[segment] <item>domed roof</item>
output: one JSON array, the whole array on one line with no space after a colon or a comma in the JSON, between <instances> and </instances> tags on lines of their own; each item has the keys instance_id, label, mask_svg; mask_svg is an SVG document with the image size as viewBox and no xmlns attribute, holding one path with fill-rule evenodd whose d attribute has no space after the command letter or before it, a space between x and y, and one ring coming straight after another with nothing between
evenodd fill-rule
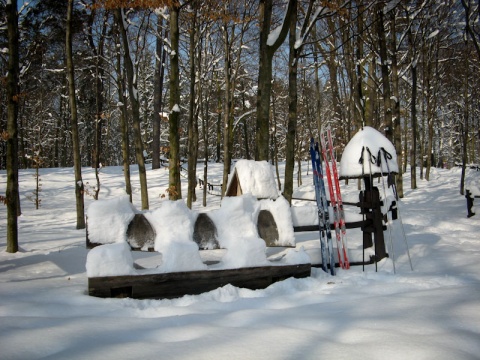
<instances>
[{"instance_id":1,"label":"domed roof","mask_svg":"<svg viewBox=\"0 0 480 360\"><path fill-rule=\"evenodd\" d=\"M357 132L346 146L342 155L339 174L340 178L357 178L367 176L378 176L389 173L398 173L398 168L396 152L394 146L385 136L375 129L369 126L365 126Z\"/></svg>"}]
</instances>

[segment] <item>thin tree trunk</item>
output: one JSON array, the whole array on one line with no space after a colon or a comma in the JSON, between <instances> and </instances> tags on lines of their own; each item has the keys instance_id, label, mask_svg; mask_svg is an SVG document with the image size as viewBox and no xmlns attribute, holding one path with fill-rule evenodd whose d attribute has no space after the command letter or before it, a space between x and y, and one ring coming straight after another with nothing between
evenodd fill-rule
<instances>
[{"instance_id":1,"label":"thin tree trunk","mask_svg":"<svg viewBox=\"0 0 480 360\"><path fill-rule=\"evenodd\" d=\"M164 72L165 68L166 52L163 48L164 47L164 43L162 35L163 31L162 29L163 25L163 17L158 14L157 27L157 31L158 35L156 41L156 62L154 78L154 101L153 124L152 154L152 169L156 169L160 168L160 149L161 119L163 92Z\"/></svg>"},{"instance_id":2,"label":"thin tree trunk","mask_svg":"<svg viewBox=\"0 0 480 360\"><path fill-rule=\"evenodd\" d=\"M365 101L363 93L363 85L364 74L362 63L364 54L363 47L363 33L364 25L363 12L364 6L360 3L358 7L357 24L358 32L356 42L356 81L357 79L355 95L356 105L358 109L359 117L357 123L359 123L360 127L365 125Z\"/></svg>"},{"instance_id":3,"label":"thin tree trunk","mask_svg":"<svg viewBox=\"0 0 480 360\"><path fill-rule=\"evenodd\" d=\"M401 114L400 107L399 77L398 74L397 51L396 36L396 20L395 11L391 11L391 42L392 64L391 68L393 92L393 110L394 142L397 158L397 163L399 171L395 178L398 198L404 198L403 185L403 176L402 167L403 163L402 142Z\"/></svg>"},{"instance_id":4,"label":"thin tree trunk","mask_svg":"<svg viewBox=\"0 0 480 360\"><path fill-rule=\"evenodd\" d=\"M122 141L122 150L123 168L125 183L125 190L126 194L128 194L130 202L132 202L132 192L130 172L129 136L128 131L127 109L126 100L124 97L124 84L123 73L121 67L121 56L120 51L117 51L117 62L116 66L117 74L117 82L119 102L120 112L120 126Z\"/></svg>"},{"instance_id":5,"label":"thin tree trunk","mask_svg":"<svg viewBox=\"0 0 480 360\"><path fill-rule=\"evenodd\" d=\"M383 7L383 3L379 3L377 6L377 32L379 44L379 51L381 63L380 67L381 71L383 93L384 113L385 134L388 139L393 142L393 129L392 118L391 95L388 64L387 46L386 39L386 31L384 26Z\"/></svg>"},{"instance_id":6,"label":"thin tree trunk","mask_svg":"<svg viewBox=\"0 0 480 360\"><path fill-rule=\"evenodd\" d=\"M179 8L177 4L170 7L170 31L171 43L170 66L170 75L169 84L170 92L169 105L170 109L169 120L169 146L170 150L169 155L169 200L177 200L182 198L181 184L180 179L180 137L179 139L180 104L179 53Z\"/></svg>"},{"instance_id":7,"label":"thin tree trunk","mask_svg":"<svg viewBox=\"0 0 480 360\"><path fill-rule=\"evenodd\" d=\"M208 94L206 99L203 98L203 91L200 85L200 92L199 96L202 109L202 128L203 132L204 154L203 182L203 200L202 204L204 207L207 206L207 197L208 175L208 165L209 145L208 136L209 120L208 122L210 108L208 99L212 91L212 82L210 81L208 90Z\"/></svg>"},{"instance_id":8,"label":"thin tree trunk","mask_svg":"<svg viewBox=\"0 0 480 360\"><path fill-rule=\"evenodd\" d=\"M84 185L82 179L80 150L78 126L77 111L77 106L75 93L74 68L72 54L72 35L71 28L73 8L73 0L68 0L66 35L66 61L70 108L71 114L71 125L72 135L73 155L74 161L75 183L76 207L77 221L76 229L85 229L84 204Z\"/></svg>"},{"instance_id":9,"label":"thin tree trunk","mask_svg":"<svg viewBox=\"0 0 480 360\"><path fill-rule=\"evenodd\" d=\"M315 68L315 91L316 113L316 125L318 133L320 133L322 125L322 119L321 114L322 102L321 98L322 94L320 86L319 71L318 46L316 42L313 52ZM315 40L316 29L313 33ZM309 135L313 136L313 132Z\"/></svg>"},{"instance_id":10,"label":"thin tree trunk","mask_svg":"<svg viewBox=\"0 0 480 360\"><path fill-rule=\"evenodd\" d=\"M435 111L437 103L437 90L436 79L440 79L439 70L439 43L434 44L435 48L435 73L434 77L430 77L430 70L428 75L434 83L435 85L431 87L431 91L429 85L427 86L428 102L427 112L428 120L428 138L427 159L426 180L430 180L430 175L431 167L436 165L433 163L434 159L434 153L433 149L434 137L434 127ZM429 69L431 65L429 61L428 67Z\"/></svg>"},{"instance_id":11,"label":"thin tree trunk","mask_svg":"<svg viewBox=\"0 0 480 360\"><path fill-rule=\"evenodd\" d=\"M96 50L92 34L91 24L90 23L89 36L90 47L96 56L95 71L95 105L96 109L95 114L95 144L93 150L93 161L92 165L95 170L96 186L93 199L98 200L98 196L100 191L100 185L99 170L101 162L102 146L102 130L104 126L103 105L104 101L103 96L103 82L104 70L103 66L104 52L104 40L106 35L107 21L104 21L100 39L98 45L98 51ZM95 11L93 11L91 16L93 21Z\"/></svg>"},{"instance_id":12,"label":"thin tree trunk","mask_svg":"<svg viewBox=\"0 0 480 360\"><path fill-rule=\"evenodd\" d=\"M465 71L464 92L463 96L465 104L464 107L464 119L462 127L461 125L462 147L462 169L460 187L460 194L463 195L465 194L465 185L466 165L468 160L467 156L468 146L469 118L469 103L468 99L469 89L469 59L468 52L466 52L465 60L465 66L464 64ZM468 37L465 37L465 49L468 49Z\"/></svg>"},{"instance_id":13,"label":"thin tree trunk","mask_svg":"<svg viewBox=\"0 0 480 360\"><path fill-rule=\"evenodd\" d=\"M256 136L255 161L268 160L269 154L269 126L270 104L272 73L272 65L273 57L276 51L284 41L288 32L293 5L294 1L291 0L288 2L285 19L278 37L270 43L268 41L268 36L270 32L270 27L273 5L272 0L260 0L260 8L259 12L260 24L259 68L258 79L257 105Z\"/></svg>"},{"instance_id":14,"label":"thin tree trunk","mask_svg":"<svg viewBox=\"0 0 480 360\"><path fill-rule=\"evenodd\" d=\"M371 54L370 65L368 68L367 89L368 93L368 101L365 107L365 126L374 126L376 115L377 92L376 91L376 58L374 53Z\"/></svg>"},{"instance_id":15,"label":"thin tree trunk","mask_svg":"<svg viewBox=\"0 0 480 360\"><path fill-rule=\"evenodd\" d=\"M231 45L229 35L228 26L225 22L223 25L224 29L224 40L225 62L224 68L225 82L224 118L223 147L224 165L222 187L222 196L225 195L228 179L230 172L231 166L233 139L233 95L232 72ZM234 34L234 29L231 30Z\"/></svg>"},{"instance_id":16,"label":"thin tree trunk","mask_svg":"<svg viewBox=\"0 0 480 360\"><path fill-rule=\"evenodd\" d=\"M192 27L190 33L190 47L189 51L190 65L190 92L188 122L188 177L187 200L187 206L192 209L192 202L196 201L196 197L195 190L197 182L196 172L198 137L198 122L196 125L195 116L196 118L195 109L195 81L196 73L195 60L196 30L197 7L194 2L194 7L192 23Z\"/></svg>"},{"instance_id":17,"label":"thin tree trunk","mask_svg":"<svg viewBox=\"0 0 480 360\"><path fill-rule=\"evenodd\" d=\"M245 158L246 159L250 160L251 158L250 154L249 141L250 137L249 136L249 130L248 126L247 117L243 117L242 124L244 136L244 140ZM243 89L242 93L242 97L243 109L247 109L246 108L245 90Z\"/></svg>"},{"instance_id":18,"label":"thin tree trunk","mask_svg":"<svg viewBox=\"0 0 480 360\"><path fill-rule=\"evenodd\" d=\"M475 32L472 28L470 21L471 7L470 0L464 1L466 0L461 0L462 6L464 7L465 13L465 25L466 23L465 29L467 34L470 35L471 39L472 40L477 53L479 60L480 58L480 45L478 39L478 28ZM477 7L477 12L480 5L478 1L478 0L477 0L477 4L473 4Z\"/></svg>"},{"instance_id":19,"label":"thin tree trunk","mask_svg":"<svg viewBox=\"0 0 480 360\"><path fill-rule=\"evenodd\" d=\"M93 37L92 26L97 11L93 10L89 18L88 39L90 47L95 57L95 113L94 117L95 125L95 140L92 157L92 167L98 170L100 164L102 140L101 139L103 124L103 80L104 70L103 65L104 57L103 50L107 27L107 21L103 21L102 29L97 50ZM98 176L97 171L96 174ZM98 196L97 192L96 196Z\"/></svg>"},{"instance_id":20,"label":"thin tree trunk","mask_svg":"<svg viewBox=\"0 0 480 360\"><path fill-rule=\"evenodd\" d=\"M124 55L124 65L126 69L126 73L128 82L128 89L131 106L134 135L135 153L138 165L140 184L142 209L149 209L149 204L146 171L143 150L143 143L141 135L140 116L140 107L139 103L135 72L129 48L129 44L123 18L124 16L123 9L115 9L114 11L115 16L123 43Z\"/></svg>"},{"instance_id":21,"label":"thin tree trunk","mask_svg":"<svg viewBox=\"0 0 480 360\"><path fill-rule=\"evenodd\" d=\"M7 210L7 244L6 251L10 253L16 253L18 250L18 222L17 218L20 214L19 209L18 170L18 107L19 93L18 89L19 69L19 51L18 47L19 43L17 5L17 0L10 0L6 5L7 24L8 30L8 48L9 52L8 61L7 88L7 130L8 136L6 140L7 144L7 154L6 158L7 176L6 202Z\"/></svg>"},{"instance_id":22,"label":"thin tree trunk","mask_svg":"<svg viewBox=\"0 0 480 360\"><path fill-rule=\"evenodd\" d=\"M293 179L295 163L295 147L297 120L297 104L298 100L297 93L297 51L295 48L295 44L297 39L296 35L297 17L297 0L292 0L292 13L289 26L289 54L288 91L289 95L288 114L286 141L286 155L284 187L284 196L289 203L291 204L293 193Z\"/></svg>"},{"instance_id":23,"label":"thin tree trunk","mask_svg":"<svg viewBox=\"0 0 480 360\"><path fill-rule=\"evenodd\" d=\"M416 64L412 64L411 68L412 82L411 108L412 145L411 148L411 158L410 162L411 166L411 189L417 189L416 180L416 163L417 141L417 116L416 112L417 92L417 71Z\"/></svg>"},{"instance_id":24,"label":"thin tree trunk","mask_svg":"<svg viewBox=\"0 0 480 360\"><path fill-rule=\"evenodd\" d=\"M332 100L332 105L334 113L331 120L336 124L340 124L342 117L342 111L340 101L340 96L338 80L338 67L337 63L338 59L336 56L335 45L331 40L329 43L329 52L324 55L326 59L327 63L327 67L329 71L330 85ZM329 30L333 35L336 32L335 27L335 23L332 18L328 18L327 22Z\"/></svg>"}]
</instances>

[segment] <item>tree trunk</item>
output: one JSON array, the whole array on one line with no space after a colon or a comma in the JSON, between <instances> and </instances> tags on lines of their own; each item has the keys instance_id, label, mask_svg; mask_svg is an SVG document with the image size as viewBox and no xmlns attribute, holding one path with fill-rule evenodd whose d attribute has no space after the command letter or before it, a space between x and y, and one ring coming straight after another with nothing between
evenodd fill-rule
<instances>
[{"instance_id":1,"label":"tree trunk","mask_svg":"<svg viewBox=\"0 0 480 360\"><path fill-rule=\"evenodd\" d=\"M95 144L93 148L93 157L92 166L95 170L96 186L94 193L94 199L98 201L98 197L101 185L99 175L99 170L101 162L102 146L102 130L104 126L103 103L104 103L103 94L103 85L104 69L103 65L104 59L104 40L106 35L107 25L107 21L103 22L101 35L98 44L98 51L95 45L92 32L92 24L94 20L96 11L92 11L89 22L89 31L88 36L91 49L95 56L95 113L94 117L95 125Z\"/></svg>"},{"instance_id":2,"label":"tree trunk","mask_svg":"<svg viewBox=\"0 0 480 360\"><path fill-rule=\"evenodd\" d=\"M217 114L216 131L216 163L220 162L221 158L221 150L222 134L221 129L222 131L222 125L221 127L222 121L222 110L221 112L222 106L222 101L220 95L218 98ZM217 92L220 93L220 91Z\"/></svg>"},{"instance_id":3,"label":"tree trunk","mask_svg":"<svg viewBox=\"0 0 480 360\"><path fill-rule=\"evenodd\" d=\"M374 53L371 54L370 64L368 68L367 88L368 94L368 100L365 105L365 126L374 126L376 116L377 98L376 85L377 81L376 76L376 58Z\"/></svg>"},{"instance_id":4,"label":"tree trunk","mask_svg":"<svg viewBox=\"0 0 480 360\"><path fill-rule=\"evenodd\" d=\"M393 93L393 110L394 142L397 158L397 163L399 171L395 178L398 198L404 198L403 187L403 179L402 166L403 162L402 141L401 116L400 105L399 79L398 72L397 52L396 35L396 20L395 11L391 11L391 42L392 64L391 68Z\"/></svg>"},{"instance_id":5,"label":"tree trunk","mask_svg":"<svg viewBox=\"0 0 480 360\"><path fill-rule=\"evenodd\" d=\"M122 148L123 168L125 183L125 190L129 197L130 202L132 202L132 192L130 172L130 164L128 124L127 109L126 100L124 97L125 88L124 90L124 80L122 71L121 66L121 56L120 51L117 51L117 62L116 66L117 74L117 82L119 102L120 112L120 126L122 141Z\"/></svg>"},{"instance_id":6,"label":"tree trunk","mask_svg":"<svg viewBox=\"0 0 480 360\"><path fill-rule=\"evenodd\" d=\"M417 71L416 64L412 64L411 69L412 83L411 106L411 119L412 135L411 158L410 162L411 166L411 189L417 189L416 180L416 163L417 141L417 116L416 112L417 92Z\"/></svg>"},{"instance_id":7,"label":"tree trunk","mask_svg":"<svg viewBox=\"0 0 480 360\"><path fill-rule=\"evenodd\" d=\"M432 86L427 85L428 107L427 105L428 128L428 138L427 159L426 180L430 180L430 175L431 167L436 165L433 163L434 159L434 153L433 149L434 137L434 123L436 118L435 113L437 106L437 81L440 77L439 70L439 46L438 42L433 45L435 47L434 51L435 61L435 76L429 70L428 77L432 80L428 80L434 82L434 85ZM428 63L428 69L432 65L430 61Z\"/></svg>"},{"instance_id":8,"label":"tree trunk","mask_svg":"<svg viewBox=\"0 0 480 360\"><path fill-rule=\"evenodd\" d=\"M364 54L363 47L364 40L362 35L364 30L364 21L363 17L364 5L360 4L358 8L357 21L357 25L358 33L356 37L356 81L357 79L355 95L356 105L359 114L359 118L357 122L360 126L358 127L364 126L366 122L365 117L365 101L363 93L364 82L364 74L363 67L362 63Z\"/></svg>"},{"instance_id":9,"label":"tree trunk","mask_svg":"<svg viewBox=\"0 0 480 360\"><path fill-rule=\"evenodd\" d=\"M84 185L82 180L81 167L80 147L79 138L77 112L77 106L75 93L74 70L72 51L72 35L71 28L73 8L73 0L68 0L68 4L66 28L66 61L70 108L71 114L71 125L72 135L73 155L74 161L75 183L76 206L77 222L76 229L85 229L84 204Z\"/></svg>"},{"instance_id":10,"label":"tree trunk","mask_svg":"<svg viewBox=\"0 0 480 360\"><path fill-rule=\"evenodd\" d=\"M298 100L297 93L297 50L295 49L295 45L297 38L296 34L297 18L297 0L292 0L292 13L289 26L289 54L288 91L289 95L288 116L286 140L286 157L284 187L284 196L289 203L291 204L293 193L293 179L295 163L295 147L297 120L297 104Z\"/></svg>"},{"instance_id":11,"label":"tree trunk","mask_svg":"<svg viewBox=\"0 0 480 360\"><path fill-rule=\"evenodd\" d=\"M182 198L181 184L180 179L180 140L179 136L180 108L179 55L179 25L178 23L180 10L178 4L170 6L170 34L171 40L170 69L169 89L170 93L169 102L170 111L169 118L169 187L169 200L177 200Z\"/></svg>"},{"instance_id":12,"label":"tree trunk","mask_svg":"<svg viewBox=\"0 0 480 360\"><path fill-rule=\"evenodd\" d=\"M234 92L232 81L232 58L231 60L232 52L231 45L229 36L228 25L225 21L223 25L225 58L224 73L225 77L224 106L224 124L223 149L224 163L222 187L222 196L225 195L228 179L231 168L233 137L233 90ZM234 34L234 29L232 31Z\"/></svg>"},{"instance_id":13,"label":"tree trunk","mask_svg":"<svg viewBox=\"0 0 480 360\"><path fill-rule=\"evenodd\" d=\"M142 209L149 209L149 204L146 171L143 150L144 149L141 135L140 114L140 107L138 97L138 92L136 80L136 76L131 56L127 34L124 24L124 16L123 9L115 9L114 11L115 17L123 43L124 55L124 64L126 71L128 85L128 89L131 106L134 135L135 152L138 165L140 184Z\"/></svg>"},{"instance_id":14,"label":"tree trunk","mask_svg":"<svg viewBox=\"0 0 480 360\"><path fill-rule=\"evenodd\" d=\"M7 134L8 136L6 140L7 150L6 162L7 172L6 204L7 208L7 246L6 251L10 253L16 253L18 250L18 222L17 218L20 214L18 210L19 206L18 175L18 111L19 89L18 83L19 75L19 43L17 5L17 0L12 0L6 3L6 9L8 33L8 48L9 54L8 58L7 91Z\"/></svg>"},{"instance_id":15,"label":"tree trunk","mask_svg":"<svg viewBox=\"0 0 480 360\"><path fill-rule=\"evenodd\" d=\"M465 30L468 35L470 35L470 37L473 43L477 53L479 59L480 61L480 45L478 39L478 30L473 30L470 18L472 11L470 0L466 1L465 0L461 0L462 6L464 7L465 13ZM478 18L478 9L479 5L477 0L477 4L474 3L474 11L476 6L477 16L477 20ZM475 19L473 22L473 27L475 24Z\"/></svg>"},{"instance_id":16,"label":"tree trunk","mask_svg":"<svg viewBox=\"0 0 480 360\"><path fill-rule=\"evenodd\" d=\"M154 101L153 124L152 154L152 169L156 169L160 168L160 150L161 118L164 75L166 56L166 52L164 49L164 43L162 35L163 20L162 16L158 15L157 29L158 35L156 41L156 62L154 78Z\"/></svg>"},{"instance_id":17,"label":"tree trunk","mask_svg":"<svg viewBox=\"0 0 480 360\"><path fill-rule=\"evenodd\" d=\"M464 70L465 68L464 92L463 96L465 104L464 105L464 117L463 126L461 126L462 148L462 169L460 185L460 194L463 195L465 194L465 181L467 158L468 143L469 121L469 103L468 99L469 91L469 59L468 52L466 52ZM468 49L468 37L465 37L465 49Z\"/></svg>"},{"instance_id":18,"label":"tree trunk","mask_svg":"<svg viewBox=\"0 0 480 360\"><path fill-rule=\"evenodd\" d=\"M393 129L392 118L391 95L388 64L387 46L386 39L386 31L384 25L383 8L383 4L381 1L377 6L377 32L379 44L379 52L381 63L381 71L383 94L384 113L385 135L393 143Z\"/></svg>"},{"instance_id":19,"label":"tree trunk","mask_svg":"<svg viewBox=\"0 0 480 360\"><path fill-rule=\"evenodd\" d=\"M92 167L98 170L100 163L102 142L101 139L103 124L103 81L104 69L103 65L104 59L104 40L106 35L107 25L107 21L103 22L101 34L98 43L98 50L95 44L92 31L92 25L96 15L96 11L94 9L90 15L88 27L88 40L91 50L95 57L95 112L94 116L95 126L95 139L92 157ZM96 185L99 185L98 180ZM98 176L97 170L96 175Z\"/></svg>"},{"instance_id":20,"label":"tree trunk","mask_svg":"<svg viewBox=\"0 0 480 360\"><path fill-rule=\"evenodd\" d=\"M202 204L204 207L207 206L207 197L208 175L208 167L209 145L209 138L208 134L209 122L209 114L210 108L208 99L210 95L207 95L206 99L203 98L203 94L202 87L200 87L200 92L199 96L200 100L200 104L202 111L202 119L201 117L202 124L204 152L203 184L203 199ZM212 83L210 80L208 90L208 94L212 94Z\"/></svg>"},{"instance_id":21,"label":"tree trunk","mask_svg":"<svg viewBox=\"0 0 480 360\"><path fill-rule=\"evenodd\" d=\"M196 28L197 9L194 2L195 8L193 12L192 27L190 33L190 47L189 51L190 63L190 92L188 122L188 177L187 200L187 206L192 209L192 202L196 201L196 197L195 190L197 183L196 170L198 146L198 124L196 120L195 101L196 94L195 93L195 87L196 69L195 64Z\"/></svg>"},{"instance_id":22,"label":"tree trunk","mask_svg":"<svg viewBox=\"0 0 480 360\"><path fill-rule=\"evenodd\" d=\"M338 67L337 63L338 59L336 56L335 45L333 42L329 42L329 52L324 55L326 59L327 63L327 67L329 71L330 85L332 99L333 115L331 120L336 124L340 124L342 117L342 111L340 101L340 96L338 80ZM327 22L329 30L332 34L336 33L334 20L332 18L328 18Z\"/></svg>"},{"instance_id":23,"label":"tree trunk","mask_svg":"<svg viewBox=\"0 0 480 360\"><path fill-rule=\"evenodd\" d=\"M316 127L319 134L322 126L321 107L322 109L322 94L320 86L319 71L318 49L318 45L315 44L313 52L315 68L315 92L316 114ZM315 29L314 34L317 33ZM311 134L313 137L313 132Z\"/></svg>"},{"instance_id":24,"label":"tree trunk","mask_svg":"<svg viewBox=\"0 0 480 360\"><path fill-rule=\"evenodd\" d=\"M256 143L255 154L255 161L268 160L269 154L269 125L270 103L272 75L272 65L273 57L276 51L284 41L288 32L294 0L289 0L288 6L282 27L278 37L268 42L268 36L270 32L270 27L273 5L271 0L260 0L260 35L259 58L258 90L257 95Z\"/></svg>"}]
</instances>

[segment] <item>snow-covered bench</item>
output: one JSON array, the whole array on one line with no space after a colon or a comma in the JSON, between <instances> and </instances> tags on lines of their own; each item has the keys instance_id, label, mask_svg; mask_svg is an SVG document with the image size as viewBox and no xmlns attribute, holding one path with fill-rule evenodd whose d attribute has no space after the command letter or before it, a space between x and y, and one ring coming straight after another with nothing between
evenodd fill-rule
<instances>
[{"instance_id":1,"label":"snow-covered bench","mask_svg":"<svg viewBox=\"0 0 480 360\"><path fill-rule=\"evenodd\" d=\"M162 243L164 239L172 237L186 237L186 241L193 240L202 249L226 248L235 243L240 230L245 237L246 228L253 229L249 236L261 239L269 246L294 247L295 243L289 204L282 196L275 200L266 199L258 200L254 196L246 195L237 199L225 198L220 209L201 214L195 211L188 209L184 203L173 204L167 200L157 210L140 212L130 204L127 197L105 200L99 200L91 204L87 212L87 248L92 248L99 245L121 242L127 242L133 250L153 251L157 245ZM177 220L185 218L183 222Z\"/></svg>"},{"instance_id":2,"label":"snow-covered bench","mask_svg":"<svg viewBox=\"0 0 480 360\"><path fill-rule=\"evenodd\" d=\"M87 270L89 294L93 296L106 297L169 298L205 292L227 284L254 289L264 288L275 282L291 277L310 277L311 260L303 248L296 250L288 202L283 197L276 200L258 200L248 194L240 197L223 199L221 208L204 214L199 214L187 208L184 202L164 200L157 210L139 212L130 203L127 197L96 201L88 207L87 246L92 248L87 257L86 266ZM268 242L262 238L259 223L270 223L264 216L267 212L277 225L277 238L274 245L286 247L283 256L271 259L267 253ZM154 251L159 253L147 267L135 262L131 253L131 249ZM206 250L217 255L215 261L210 261L199 250L203 248L212 249L212 237L218 242L219 252ZM206 237L195 238L195 227L199 218L203 221L201 232ZM137 229L131 230L132 222Z\"/></svg>"}]
</instances>

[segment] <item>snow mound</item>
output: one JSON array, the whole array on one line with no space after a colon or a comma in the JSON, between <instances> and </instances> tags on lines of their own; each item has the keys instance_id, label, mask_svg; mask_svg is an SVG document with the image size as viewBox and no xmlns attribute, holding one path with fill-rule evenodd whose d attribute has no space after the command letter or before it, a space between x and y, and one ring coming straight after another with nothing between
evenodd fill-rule
<instances>
[{"instance_id":1,"label":"snow mound","mask_svg":"<svg viewBox=\"0 0 480 360\"><path fill-rule=\"evenodd\" d=\"M172 201L168 200L163 202L159 208L151 212L146 212L145 216L155 229L156 235L154 250L162 253L162 263L157 272L168 272L187 271L202 270L207 269L200 257L198 245L193 240L194 216L192 212L183 201Z\"/></svg>"},{"instance_id":2,"label":"snow mound","mask_svg":"<svg viewBox=\"0 0 480 360\"><path fill-rule=\"evenodd\" d=\"M135 209L129 201L129 196L122 196L113 199L103 200L98 200L92 203L87 209L88 229L88 236L91 242L103 244L116 243L121 243L126 242L127 237L126 233L129 224L135 215Z\"/></svg>"},{"instance_id":3,"label":"snow mound","mask_svg":"<svg viewBox=\"0 0 480 360\"><path fill-rule=\"evenodd\" d=\"M98 246L89 251L86 262L87 277L113 276L122 275L133 275L137 273L133 265L134 262L131 253L130 246L125 242L123 243L109 244Z\"/></svg>"},{"instance_id":4,"label":"snow mound","mask_svg":"<svg viewBox=\"0 0 480 360\"><path fill-rule=\"evenodd\" d=\"M355 134L345 148L341 159L339 175L343 178L356 178L364 176L367 174L386 174L390 169L390 172L398 173L398 168L396 152L394 146L385 136L375 129L371 127L365 126ZM379 151L383 148L387 152L388 160L388 167L383 151ZM379 166L376 161L379 157L381 161ZM372 156L371 163L367 148ZM363 168L360 160L363 154Z\"/></svg>"},{"instance_id":5,"label":"snow mound","mask_svg":"<svg viewBox=\"0 0 480 360\"><path fill-rule=\"evenodd\" d=\"M265 254L266 244L258 235L257 229L254 220L258 216L259 208L258 203L254 197L250 195L244 195L239 197L226 197L222 200L221 209L211 212L211 217L217 227L218 235L218 241L221 247L227 249L227 252L222 259L222 268L235 268L267 265L268 261Z\"/></svg>"},{"instance_id":6,"label":"snow mound","mask_svg":"<svg viewBox=\"0 0 480 360\"><path fill-rule=\"evenodd\" d=\"M305 252L305 250L303 246L302 246L298 249L288 249L286 253L285 258L283 259L285 263L290 264L306 264L311 263L311 259L309 255Z\"/></svg>"},{"instance_id":7,"label":"snow mound","mask_svg":"<svg viewBox=\"0 0 480 360\"><path fill-rule=\"evenodd\" d=\"M480 196L480 172L478 171L472 172L474 171L469 171L471 172L467 172L467 175L465 181L465 188L470 191L471 195L474 196Z\"/></svg>"}]
</instances>

